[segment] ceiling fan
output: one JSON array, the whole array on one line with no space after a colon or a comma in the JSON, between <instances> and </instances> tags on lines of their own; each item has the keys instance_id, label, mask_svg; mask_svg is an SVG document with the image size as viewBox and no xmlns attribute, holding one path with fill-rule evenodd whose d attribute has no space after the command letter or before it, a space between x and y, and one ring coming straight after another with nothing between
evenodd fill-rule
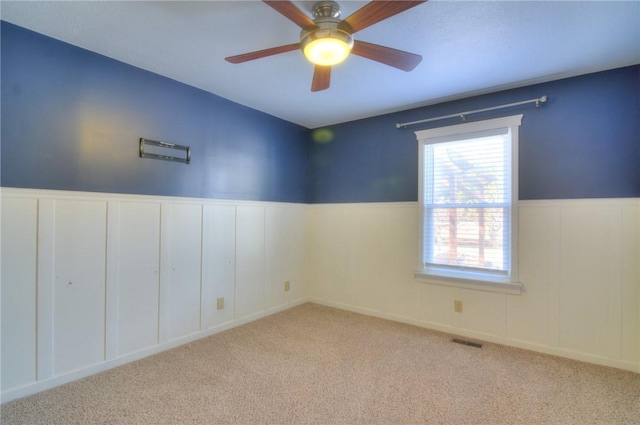
<instances>
[{"instance_id":1,"label":"ceiling fan","mask_svg":"<svg viewBox=\"0 0 640 425\"><path fill-rule=\"evenodd\" d=\"M353 39L353 34L379 22L427 1L428 0L395 1L373 0L343 20L339 20L341 13L340 6L334 1L321 1L314 4L312 11L314 19L310 18L290 1L278 0L272 1L264 0L262 1L302 28L299 42L228 57L224 59L231 63L237 64L295 50L301 49L306 57L315 65L311 91L315 92L327 89L330 85L331 67L345 60L350 53L394 67L408 72L414 69L423 58L419 55L383 46Z\"/></svg>"}]
</instances>

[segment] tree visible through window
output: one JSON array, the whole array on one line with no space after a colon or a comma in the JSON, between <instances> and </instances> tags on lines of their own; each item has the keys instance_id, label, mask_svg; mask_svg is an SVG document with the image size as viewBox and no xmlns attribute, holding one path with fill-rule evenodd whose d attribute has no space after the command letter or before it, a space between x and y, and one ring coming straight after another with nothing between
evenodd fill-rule
<instances>
[{"instance_id":1,"label":"tree visible through window","mask_svg":"<svg viewBox=\"0 0 640 425\"><path fill-rule=\"evenodd\" d=\"M517 141L517 130L521 116L517 116L517 126L513 117L416 132L420 142L421 171L420 198L422 213L422 261L424 270L432 273L440 269L492 275L506 277L511 275L514 232L514 197L516 186L513 167L514 133Z\"/></svg>"}]
</instances>

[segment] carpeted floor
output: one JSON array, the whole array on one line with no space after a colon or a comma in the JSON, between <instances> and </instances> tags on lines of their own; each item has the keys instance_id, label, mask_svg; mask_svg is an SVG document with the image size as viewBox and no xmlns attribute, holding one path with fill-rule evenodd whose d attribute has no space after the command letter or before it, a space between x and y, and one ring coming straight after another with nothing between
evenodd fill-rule
<instances>
[{"instance_id":1,"label":"carpeted floor","mask_svg":"<svg viewBox=\"0 0 640 425\"><path fill-rule=\"evenodd\" d=\"M312 304L306 304L275 315L124 366L29 397L3 404L1 416L4 424L374 424L640 424L640 375L623 371L486 343L481 349L452 343L450 335Z\"/></svg>"}]
</instances>

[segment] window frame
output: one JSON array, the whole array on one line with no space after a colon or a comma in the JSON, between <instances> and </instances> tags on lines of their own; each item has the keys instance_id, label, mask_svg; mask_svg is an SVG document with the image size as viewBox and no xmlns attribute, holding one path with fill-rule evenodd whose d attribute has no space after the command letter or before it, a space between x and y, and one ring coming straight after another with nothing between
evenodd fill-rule
<instances>
[{"instance_id":1,"label":"window frame","mask_svg":"<svg viewBox=\"0 0 640 425\"><path fill-rule=\"evenodd\" d=\"M414 274L415 279L421 282L441 285L515 294L522 294L523 286L518 277L518 157L519 129L524 114L510 116L429 129L415 131L418 144L418 204L419 208L418 255L418 269ZM425 178L424 156L425 146L438 143L460 139L479 137L484 133L498 130L507 129L511 136L511 159L510 248L511 248L509 270L506 274L499 274L491 271L471 270L447 266L440 267L436 266L426 267L424 261L426 248L424 244L425 218L425 204L424 200Z\"/></svg>"}]
</instances>

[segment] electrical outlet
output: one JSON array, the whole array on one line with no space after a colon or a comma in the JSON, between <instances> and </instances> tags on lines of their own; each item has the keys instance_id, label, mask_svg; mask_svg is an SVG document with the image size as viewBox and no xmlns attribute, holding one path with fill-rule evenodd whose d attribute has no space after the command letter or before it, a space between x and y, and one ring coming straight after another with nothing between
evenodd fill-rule
<instances>
[{"instance_id":1,"label":"electrical outlet","mask_svg":"<svg viewBox=\"0 0 640 425\"><path fill-rule=\"evenodd\" d=\"M462 313L463 311L463 305L462 301L458 300L455 300L454 303L454 312L458 313Z\"/></svg>"},{"instance_id":2,"label":"electrical outlet","mask_svg":"<svg viewBox=\"0 0 640 425\"><path fill-rule=\"evenodd\" d=\"M290 281L285 281L284 284L284 291L289 291L290 289Z\"/></svg>"},{"instance_id":3,"label":"electrical outlet","mask_svg":"<svg viewBox=\"0 0 640 425\"><path fill-rule=\"evenodd\" d=\"M218 298L217 299L217 310L220 310L224 308L224 298L222 297Z\"/></svg>"}]
</instances>

